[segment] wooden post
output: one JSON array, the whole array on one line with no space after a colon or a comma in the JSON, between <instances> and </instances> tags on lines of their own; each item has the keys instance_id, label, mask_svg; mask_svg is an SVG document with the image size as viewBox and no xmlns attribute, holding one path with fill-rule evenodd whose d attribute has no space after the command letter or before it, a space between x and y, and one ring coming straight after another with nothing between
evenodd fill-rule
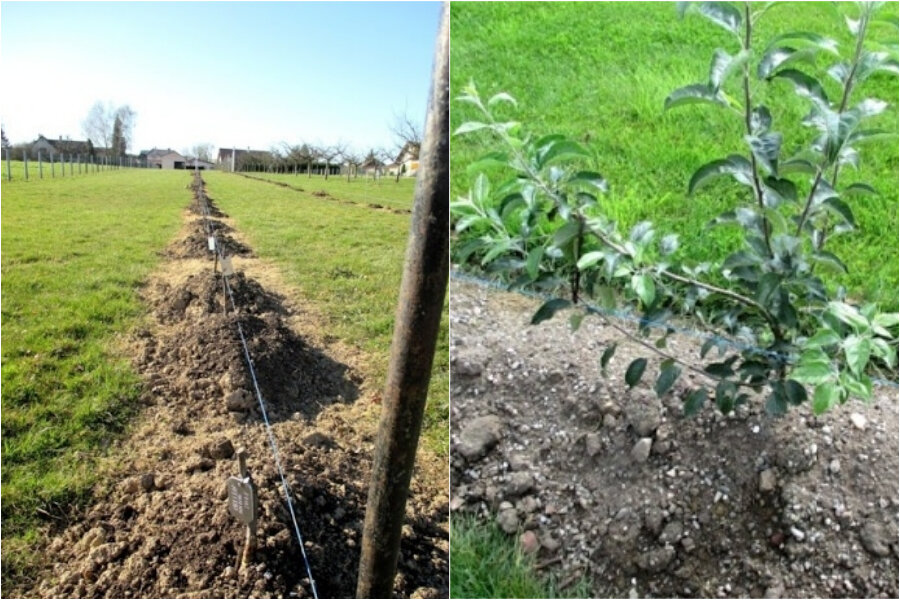
<instances>
[{"instance_id":1,"label":"wooden post","mask_svg":"<svg viewBox=\"0 0 900 600\"><path fill-rule=\"evenodd\" d=\"M39 178L43 180L43 176L42 155L40 149L38 152L39 173Z\"/></svg>"},{"instance_id":2,"label":"wooden post","mask_svg":"<svg viewBox=\"0 0 900 600\"><path fill-rule=\"evenodd\" d=\"M54 156L52 152L51 151L50 158L51 174L51 178L55 178L55 167Z\"/></svg>"},{"instance_id":3,"label":"wooden post","mask_svg":"<svg viewBox=\"0 0 900 600\"><path fill-rule=\"evenodd\" d=\"M24 177L27 182L29 179L28 160L27 151L23 150L24 172Z\"/></svg>"},{"instance_id":4,"label":"wooden post","mask_svg":"<svg viewBox=\"0 0 900 600\"><path fill-rule=\"evenodd\" d=\"M70 153L68 164L69 164L70 176L74 176L74 165L71 154Z\"/></svg>"},{"instance_id":5,"label":"wooden post","mask_svg":"<svg viewBox=\"0 0 900 600\"><path fill-rule=\"evenodd\" d=\"M357 598L389 598L392 594L409 485L413 469L448 278L449 210L449 15L448 4L444 3L436 47L420 174L416 181L415 200L395 324L389 369L386 382L363 532L357 587Z\"/></svg>"},{"instance_id":6,"label":"wooden post","mask_svg":"<svg viewBox=\"0 0 900 600\"><path fill-rule=\"evenodd\" d=\"M6 148L6 158L7 176L7 180L11 182L11 167L10 148Z\"/></svg>"}]
</instances>

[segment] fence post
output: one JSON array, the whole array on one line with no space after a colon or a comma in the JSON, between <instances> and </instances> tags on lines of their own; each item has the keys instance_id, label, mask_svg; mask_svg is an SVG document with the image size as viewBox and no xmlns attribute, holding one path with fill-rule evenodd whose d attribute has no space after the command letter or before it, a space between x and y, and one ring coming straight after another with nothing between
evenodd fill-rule
<instances>
[{"instance_id":1,"label":"fence post","mask_svg":"<svg viewBox=\"0 0 900 600\"><path fill-rule=\"evenodd\" d=\"M76 157L76 161L78 165L78 174L80 175L82 172L82 166L80 152Z\"/></svg>"},{"instance_id":2,"label":"fence post","mask_svg":"<svg viewBox=\"0 0 900 600\"><path fill-rule=\"evenodd\" d=\"M448 279L449 153L449 8L445 1L436 46L420 174L416 180L415 199L391 351L390 365L386 381L363 532L357 587L357 598L389 598L392 594L409 485L413 469Z\"/></svg>"},{"instance_id":3,"label":"fence post","mask_svg":"<svg viewBox=\"0 0 900 600\"><path fill-rule=\"evenodd\" d=\"M6 158L7 176L7 180L11 182L11 165L10 152L10 148L6 147L8 148L5 148L6 152Z\"/></svg>"},{"instance_id":4,"label":"fence post","mask_svg":"<svg viewBox=\"0 0 900 600\"><path fill-rule=\"evenodd\" d=\"M55 178L55 167L54 156L52 152L50 154L51 178Z\"/></svg>"},{"instance_id":5,"label":"fence post","mask_svg":"<svg viewBox=\"0 0 900 600\"><path fill-rule=\"evenodd\" d=\"M24 171L24 177L27 182L29 180L28 161L27 151L23 151Z\"/></svg>"},{"instance_id":6,"label":"fence post","mask_svg":"<svg viewBox=\"0 0 900 600\"><path fill-rule=\"evenodd\" d=\"M70 176L74 176L74 164L72 160L72 156L70 153L69 157L69 161L68 161L70 172Z\"/></svg>"},{"instance_id":7,"label":"fence post","mask_svg":"<svg viewBox=\"0 0 900 600\"><path fill-rule=\"evenodd\" d=\"M40 149L38 152L39 172L39 178L43 180L43 176L42 155Z\"/></svg>"}]
</instances>

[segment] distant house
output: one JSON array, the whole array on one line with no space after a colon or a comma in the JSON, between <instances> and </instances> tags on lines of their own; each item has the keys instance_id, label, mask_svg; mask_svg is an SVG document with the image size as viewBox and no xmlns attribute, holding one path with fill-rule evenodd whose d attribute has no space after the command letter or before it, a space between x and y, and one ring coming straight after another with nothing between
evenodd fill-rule
<instances>
[{"instance_id":1,"label":"distant house","mask_svg":"<svg viewBox=\"0 0 900 600\"><path fill-rule=\"evenodd\" d=\"M387 173L395 176L398 172L402 175L411 177L416 175L419 165L419 160L420 144L413 142L406 142L393 162L385 166Z\"/></svg>"},{"instance_id":2,"label":"distant house","mask_svg":"<svg viewBox=\"0 0 900 600\"><path fill-rule=\"evenodd\" d=\"M140 155L146 162L147 167L163 169L184 169L187 161L187 159L179 153L171 149L159 149L155 148L149 151L142 151Z\"/></svg>"},{"instance_id":3,"label":"distant house","mask_svg":"<svg viewBox=\"0 0 900 600\"><path fill-rule=\"evenodd\" d=\"M106 154L106 148L95 148L91 141L80 141L60 138L56 140L52 140L48 139L42 135L40 135L31 145L30 156L36 159L39 154L44 157L54 156L62 154L69 156L80 156L83 158Z\"/></svg>"},{"instance_id":4,"label":"distant house","mask_svg":"<svg viewBox=\"0 0 900 600\"><path fill-rule=\"evenodd\" d=\"M203 170L214 169L216 165L214 163L197 158L192 158L187 160L185 164L185 168L187 169L194 170L192 169Z\"/></svg>"},{"instance_id":5,"label":"distant house","mask_svg":"<svg viewBox=\"0 0 900 600\"><path fill-rule=\"evenodd\" d=\"M379 176L383 174L385 166L383 162L375 158L370 158L358 166L358 171L367 176Z\"/></svg>"}]
</instances>

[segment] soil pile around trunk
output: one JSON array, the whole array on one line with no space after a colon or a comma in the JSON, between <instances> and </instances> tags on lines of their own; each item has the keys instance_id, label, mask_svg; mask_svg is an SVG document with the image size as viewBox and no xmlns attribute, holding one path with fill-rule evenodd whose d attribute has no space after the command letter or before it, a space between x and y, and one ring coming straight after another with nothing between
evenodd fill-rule
<instances>
[{"instance_id":1,"label":"soil pile around trunk","mask_svg":"<svg viewBox=\"0 0 900 600\"><path fill-rule=\"evenodd\" d=\"M878 387L872 405L853 402L817 418L804 406L779 419L766 416L760 397L726 417L708 407L696 418L682 417L685 382L660 400L653 389L659 361L651 358L642 383L628 392L623 373L632 359L650 354L589 317L573 335L564 315L533 327L528 324L540 302L452 280L451 419L451 510L472 512L493 520L556 570L561 581L581 572L592 580L595 597L898 597L898 416L896 387ZM680 358L699 357L699 340L673 336L668 347ZM619 344L606 379L601 375L600 356L613 341Z\"/></svg>"},{"instance_id":2,"label":"soil pile around trunk","mask_svg":"<svg viewBox=\"0 0 900 600\"><path fill-rule=\"evenodd\" d=\"M46 551L48 571L26 594L53 597L312 597L310 586L238 334L238 322L244 331L277 444L320 597L353 597L378 406L372 401L379 384L363 380L358 353L337 345L320 347L290 324L302 312L250 275L266 267L251 259L235 259L236 275L229 277L237 310L225 296L220 268L214 275L201 208L195 203L182 235L165 251L170 260L142 291L155 322L137 333L131 343L137 368L145 382L145 409L129 436L113 451L112 484L96 493L97 501L51 538ZM425 455L413 477L395 592L399 596L429 597L447 595L448 574L446 462ZM244 528L227 510L226 479L239 473L235 452L243 446L248 452L248 466L259 493L258 549L250 563L236 569L244 543ZM225 222L210 220L226 252L247 258L254 255Z\"/></svg>"}]
</instances>

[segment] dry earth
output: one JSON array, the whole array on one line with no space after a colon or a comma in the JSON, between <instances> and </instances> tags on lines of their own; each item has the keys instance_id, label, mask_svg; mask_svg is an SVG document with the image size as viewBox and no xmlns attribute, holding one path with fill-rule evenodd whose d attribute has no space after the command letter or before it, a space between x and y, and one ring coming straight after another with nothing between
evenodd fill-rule
<instances>
[{"instance_id":1,"label":"dry earth","mask_svg":"<svg viewBox=\"0 0 900 600\"><path fill-rule=\"evenodd\" d=\"M850 403L817 418L804 406L779 419L767 417L758 398L725 418L710 407L694 418L682 417L683 381L660 401L652 388L658 370L652 358L641 384L627 392L623 372L632 359L647 353L595 319L587 319L574 335L562 314L537 326L527 325L540 302L456 280L451 282L451 508L495 520L564 582L581 573L591 578L595 597L898 597L898 408L896 387L880 387L872 404ZM668 345L681 358L700 356L697 339L679 337ZM612 341L620 342L605 379L598 361L605 347Z\"/></svg>"},{"instance_id":2,"label":"dry earth","mask_svg":"<svg viewBox=\"0 0 900 600\"><path fill-rule=\"evenodd\" d=\"M381 383L366 380L365 356L328 336L314 310L286 299L302 297L282 284L276 270L259 261L225 215L213 207L213 223L221 244L234 256L236 275L230 279L238 311L226 310L221 275L215 273L196 199L185 216L185 228L165 252L164 265L141 292L153 317L126 343L145 382L144 408L129 436L111 451L112 463L90 506L64 526L48 533L45 552L47 568L31 589L14 591L24 596L63 597L312 597L307 576L237 333L237 321L244 327L293 500L320 597L353 597ZM447 462L421 451L408 504L395 595L402 597L445 597L448 589ZM259 491L259 547L250 563L236 569L244 541L243 527L227 512L225 481L238 472L235 450L247 448L249 468Z\"/></svg>"}]
</instances>

